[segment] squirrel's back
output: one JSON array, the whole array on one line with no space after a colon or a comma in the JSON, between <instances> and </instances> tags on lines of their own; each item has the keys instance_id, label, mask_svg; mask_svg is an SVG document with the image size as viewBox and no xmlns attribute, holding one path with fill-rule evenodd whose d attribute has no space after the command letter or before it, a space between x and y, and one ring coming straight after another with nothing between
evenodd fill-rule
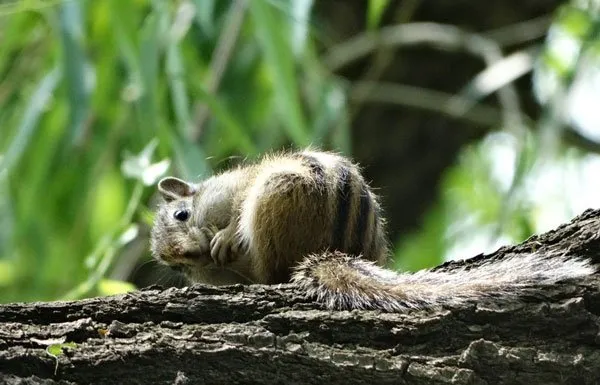
<instances>
[{"instance_id":1,"label":"squirrel's back","mask_svg":"<svg viewBox=\"0 0 600 385\"><path fill-rule=\"evenodd\" d=\"M335 250L383 264L387 255L385 225L377 197L362 176L357 165L346 158L333 153L304 150L304 151L266 156L255 167L256 175L241 203L238 234L248 246L256 276L261 283L277 283L289 281L292 267L309 254Z\"/></svg>"}]
</instances>

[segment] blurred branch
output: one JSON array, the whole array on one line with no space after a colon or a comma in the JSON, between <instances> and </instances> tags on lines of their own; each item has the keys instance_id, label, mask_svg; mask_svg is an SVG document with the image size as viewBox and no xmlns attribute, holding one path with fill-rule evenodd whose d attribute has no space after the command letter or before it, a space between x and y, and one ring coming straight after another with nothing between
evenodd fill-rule
<instances>
[{"instance_id":1,"label":"blurred branch","mask_svg":"<svg viewBox=\"0 0 600 385\"><path fill-rule=\"evenodd\" d=\"M385 70L393 60L395 62L402 59L395 56L392 47L385 47L379 46L372 60L372 63L369 65L361 78L364 81L374 81L381 77ZM407 24L418 8L422 0L408 0L400 3L396 12L396 20L397 24ZM354 105L349 114L349 120L352 120L354 116L357 116L361 110L363 97L358 93L354 98ZM365 95L373 91L366 88L364 90Z\"/></svg>"},{"instance_id":2,"label":"blurred branch","mask_svg":"<svg viewBox=\"0 0 600 385\"><path fill-rule=\"evenodd\" d=\"M583 135L574 129L570 127L564 127L562 138L569 144L582 150L589 152L589 153L600 154L600 143L589 138Z\"/></svg>"},{"instance_id":3,"label":"blurred branch","mask_svg":"<svg viewBox=\"0 0 600 385\"><path fill-rule=\"evenodd\" d=\"M535 46L524 50L516 52L492 64L476 75L465 85L459 93L460 97L456 101L452 102L453 107L458 111L466 111L479 101L502 88L508 85L520 77L532 70L535 60L539 53L539 47ZM466 100L467 104L464 104Z\"/></svg>"},{"instance_id":4,"label":"blurred branch","mask_svg":"<svg viewBox=\"0 0 600 385\"><path fill-rule=\"evenodd\" d=\"M331 71L335 71L351 62L371 53L380 47L388 47L427 44L451 50L464 50L483 59L488 67L503 58L502 52L499 45L491 39L479 34L467 32L455 26L428 22L419 22L392 26L383 28L376 33L368 32L361 34L333 47L323 58L323 62ZM522 132L522 114L519 105L517 91L509 84L498 90L499 98L502 108L504 125Z\"/></svg>"},{"instance_id":5,"label":"blurred branch","mask_svg":"<svg viewBox=\"0 0 600 385\"><path fill-rule=\"evenodd\" d=\"M325 55L323 59L324 64L332 71L338 70L342 67L367 55L381 47L396 47L423 44L428 44L450 50L456 50L463 49L470 53L482 57L487 60L491 60L499 48L497 43L482 35L467 32L455 26L429 22L416 22L386 27L374 32L367 31L333 47Z\"/></svg>"},{"instance_id":6,"label":"blurred branch","mask_svg":"<svg viewBox=\"0 0 600 385\"><path fill-rule=\"evenodd\" d=\"M466 110L459 110L454 107L455 102L469 103L469 99L449 93L412 86L393 83L363 81L353 82L349 95L351 100L357 97L366 102L375 102L396 104L440 113L455 118L463 119L482 126L497 126L501 118L501 113L500 109L489 105L477 104Z\"/></svg>"},{"instance_id":7,"label":"blurred branch","mask_svg":"<svg viewBox=\"0 0 600 385\"><path fill-rule=\"evenodd\" d=\"M464 110L455 108L456 104L471 103L471 99L462 96L424 88L393 83L363 81L353 82L349 94L351 100L358 97L366 102L395 104L439 113L453 118L462 119L481 126L497 126L501 116L500 108L483 104L475 104ZM568 144L590 153L600 154L600 143L584 136L572 128L565 126L563 140ZM533 120L529 116L524 115L525 124L532 124ZM364 94L367 89L369 93ZM482 131L488 130L482 128Z\"/></svg>"},{"instance_id":8,"label":"blurred branch","mask_svg":"<svg viewBox=\"0 0 600 385\"><path fill-rule=\"evenodd\" d=\"M469 108L463 110L455 108L456 104L471 103L470 98L424 88L391 83L362 81L353 83L349 96L352 100L358 95L361 99L366 89L370 91L364 100L368 102L398 104L404 106L440 113L453 118L462 119L482 126L497 126L502 111L493 106L481 104L473 105ZM568 144L590 153L600 154L600 143L587 137L570 127L565 127L563 136L563 140ZM532 119L526 115L523 115L527 124L531 123Z\"/></svg>"},{"instance_id":9,"label":"blurred branch","mask_svg":"<svg viewBox=\"0 0 600 385\"><path fill-rule=\"evenodd\" d=\"M448 99L443 94L432 91L426 95L418 95L415 88L394 89L390 84L377 92L373 89L367 89L358 94L364 101L369 91L376 99L387 95L386 99L417 107L437 110L450 116L459 117L468 116L481 122L486 121L494 125L501 119L505 129L511 132L517 139L518 146L522 147L526 145L526 131L517 91L511 82L514 71L508 77L505 68L520 64L519 70L528 65L515 60L505 62L499 68L493 65L503 62L504 58L500 45L490 38L480 34L468 32L455 26L428 22L420 22L386 27L375 33L363 33L332 48L324 57L324 63L333 71L382 47L390 47L423 44L429 44L438 48L455 51L462 50L480 58L485 62L488 72L484 72L468 84L459 95ZM481 108L475 109L473 95L486 89L496 91L501 108L498 115L488 110L482 113ZM511 187L505 198L506 206L510 202L523 173L515 172ZM521 171L525 165L525 153L522 148L515 152L517 168ZM490 79L489 73L496 74L500 71L506 76L502 79ZM506 221L506 214L511 210L501 210L505 215L499 222L502 226ZM360 88L356 88L351 92L355 95ZM405 97L410 95L410 100Z\"/></svg>"},{"instance_id":10,"label":"blurred branch","mask_svg":"<svg viewBox=\"0 0 600 385\"><path fill-rule=\"evenodd\" d=\"M483 36L496 42L499 46L504 47L519 44L538 39L545 36L552 22L552 15L545 15L536 18L506 26L483 33Z\"/></svg>"},{"instance_id":11,"label":"blurred branch","mask_svg":"<svg viewBox=\"0 0 600 385\"><path fill-rule=\"evenodd\" d=\"M61 297L62 300L71 300L81 298L90 293L105 276L113 262L119 248L123 246L128 241L124 241L124 233L136 227L131 225L134 215L141 202L142 195L144 190L144 184L138 180L135 186L125 212L114 230L101 239L92 254L86 258L86 263L93 263L95 267L86 280L75 287ZM100 258L98 262L95 261Z\"/></svg>"},{"instance_id":12,"label":"blurred branch","mask_svg":"<svg viewBox=\"0 0 600 385\"><path fill-rule=\"evenodd\" d=\"M217 90L220 84L239 34L246 10L247 0L236 0L232 5L230 10L224 23L224 29L217 42L216 48L211 61L209 74L206 80L206 92L213 95ZM202 133L202 129L205 122L209 115L209 109L204 103L197 107L194 129L191 134L193 142L197 142Z\"/></svg>"}]
</instances>

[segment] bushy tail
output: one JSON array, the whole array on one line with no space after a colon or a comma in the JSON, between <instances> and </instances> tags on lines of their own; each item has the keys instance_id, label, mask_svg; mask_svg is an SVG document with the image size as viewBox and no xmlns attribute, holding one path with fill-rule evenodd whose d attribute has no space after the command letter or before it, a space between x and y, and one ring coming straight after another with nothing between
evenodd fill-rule
<instances>
[{"instance_id":1,"label":"bushy tail","mask_svg":"<svg viewBox=\"0 0 600 385\"><path fill-rule=\"evenodd\" d=\"M532 253L524 255L518 254L486 262L467 268L424 270L414 273L397 273L377 266L372 262L338 252L308 256L295 270L291 281L305 289L307 294L331 309L378 309L389 311L402 312L411 309L436 308L444 306L456 306L469 302L493 298L504 301L517 299L535 285L546 285L569 279L582 277L595 273L597 268L588 261L568 256Z\"/></svg>"}]
</instances>

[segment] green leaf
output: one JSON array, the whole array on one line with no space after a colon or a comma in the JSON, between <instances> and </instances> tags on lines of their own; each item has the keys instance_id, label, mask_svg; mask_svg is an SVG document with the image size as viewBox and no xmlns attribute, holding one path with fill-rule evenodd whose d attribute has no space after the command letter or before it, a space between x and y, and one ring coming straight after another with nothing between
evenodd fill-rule
<instances>
[{"instance_id":1,"label":"green leaf","mask_svg":"<svg viewBox=\"0 0 600 385\"><path fill-rule=\"evenodd\" d=\"M402 271L415 271L439 265L443 261L446 248L446 238L445 234L447 227L444 205L437 203L425 216L421 231L408 235L404 235L397 241L396 248L395 268Z\"/></svg>"},{"instance_id":2,"label":"green leaf","mask_svg":"<svg viewBox=\"0 0 600 385\"><path fill-rule=\"evenodd\" d=\"M279 113L285 123L284 128L291 139L299 146L308 146L310 138L305 119L301 108L302 104L300 101L298 85L296 81L296 71L293 53L288 40L279 32L283 27L273 12L273 8L268 5L265 0L252 1L249 5L254 27L265 57L266 63L270 70L274 81L275 93L275 102L278 107Z\"/></svg>"},{"instance_id":3,"label":"green leaf","mask_svg":"<svg viewBox=\"0 0 600 385\"><path fill-rule=\"evenodd\" d=\"M127 198L126 183L119 172L113 169L99 176L94 193L94 198L91 205L90 224L90 231L94 238L99 238L117 226L124 211Z\"/></svg>"},{"instance_id":4,"label":"green leaf","mask_svg":"<svg viewBox=\"0 0 600 385\"><path fill-rule=\"evenodd\" d=\"M145 21L140 33L140 46L139 63L141 86L141 94L136 103L138 110L138 117L140 120L140 126L145 127L149 133L156 133L159 117L157 95L157 85L159 77L159 48L160 36L158 15L152 13Z\"/></svg>"},{"instance_id":5,"label":"green leaf","mask_svg":"<svg viewBox=\"0 0 600 385\"><path fill-rule=\"evenodd\" d=\"M54 5L60 1L58 0L43 1L41 0L35 0L23 1L16 0L10 1L4 3L0 3L0 17L15 16L15 14L24 13L30 11L39 11L43 9Z\"/></svg>"},{"instance_id":6,"label":"green leaf","mask_svg":"<svg viewBox=\"0 0 600 385\"><path fill-rule=\"evenodd\" d=\"M98 282L98 286L97 288L100 295L105 296L112 295L121 294L133 291L137 289L134 284L124 281L107 279L103 279Z\"/></svg>"},{"instance_id":7,"label":"green leaf","mask_svg":"<svg viewBox=\"0 0 600 385\"><path fill-rule=\"evenodd\" d=\"M13 262L6 260L0 260L0 287L5 287L15 282L17 278L17 273Z\"/></svg>"},{"instance_id":8,"label":"green leaf","mask_svg":"<svg viewBox=\"0 0 600 385\"><path fill-rule=\"evenodd\" d=\"M203 33L210 36L214 36L215 32L215 10L216 0L193 0L196 7L195 15L198 24L202 30Z\"/></svg>"},{"instance_id":9,"label":"green leaf","mask_svg":"<svg viewBox=\"0 0 600 385\"><path fill-rule=\"evenodd\" d=\"M54 375L56 375L58 368L58 357L63 354L63 349L68 348L73 349L77 347L76 343L72 342L64 342L66 343L61 343L49 345L46 349L47 354L49 355L55 359L55 366Z\"/></svg>"},{"instance_id":10,"label":"green leaf","mask_svg":"<svg viewBox=\"0 0 600 385\"><path fill-rule=\"evenodd\" d=\"M290 17L293 21L291 24L292 29L290 34L291 40L291 44L294 55L298 56L302 54L308 37L311 25L310 22L310 14L313 4L313 0L293 0L291 3L291 13Z\"/></svg>"},{"instance_id":11,"label":"green leaf","mask_svg":"<svg viewBox=\"0 0 600 385\"><path fill-rule=\"evenodd\" d=\"M69 103L70 126L69 133L70 143L80 143L84 132L84 125L88 116L89 104L89 97L94 81L94 72L88 64L83 48L83 44L85 37L83 33L83 21L81 13L81 6L82 2L74 1L68 1L62 3L59 8L59 20L63 51L63 71L66 84Z\"/></svg>"},{"instance_id":12,"label":"green leaf","mask_svg":"<svg viewBox=\"0 0 600 385\"><path fill-rule=\"evenodd\" d=\"M30 99L20 124L17 130L17 134L9 146L5 154L0 161L0 172L4 170L10 170L15 163L18 162L29 143L39 126L38 123L41 115L44 113L46 105L49 101L61 77L58 68L54 68L41 80L34 93Z\"/></svg>"},{"instance_id":13,"label":"green leaf","mask_svg":"<svg viewBox=\"0 0 600 385\"><path fill-rule=\"evenodd\" d=\"M64 342L66 343L54 344L50 345L46 348L46 352L51 356L55 358L56 358L60 355L63 354L63 349L64 349L68 348L73 349L77 347L77 344L73 342Z\"/></svg>"},{"instance_id":14,"label":"green leaf","mask_svg":"<svg viewBox=\"0 0 600 385\"><path fill-rule=\"evenodd\" d=\"M369 0L368 4L367 17L367 28L372 31L378 27L384 12L386 8L389 4L389 0Z\"/></svg>"},{"instance_id":15,"label":"green leaf","mask_svg":"<svg viewBox=\"0 0 600 385\"><path fill-rule=\"evenodd\" d=\"M132 7L132 2L125 1L111 0L111 6L112 26L116 43L123 60L128 73L129 87L132 97L125 99L129 101L135 101L143 91L143 82L141 72L141 65L138 61L139 56L132 37L136 35L134 32L136 28L131 17L125 16L133 13Z\"/></svg>"},{"instance_id":16,"label":"green leaf","mask_svg":"<svg viewBox=\"0 0 600 385\"><path fill-rule=\"evenodd\" d=\"M248 132L237 119L233 111L230 111L227 106L215 97L207 92L201 87L196 90L199 94L199 99L207 105L214 117L222 126L225 131L225 134L232 139L236 146L243 152L247 154L255 154L257 149Z\"/></svg>"},{"instance_id":17,"label":"green leaf","mask_svg":"<svg viewBox=\"0 0 600 385\"><path fill-rule=\"evenodd\" d=\"M10 187L6 172L0 171L0 213L3 213L0 216L0 286L7 286L9 283L14 281L14 264L1 260L1 255L9 255L12 248L13 247L12 242L14 234L16 220L12 200L9 194ZM0 165L2 162L3 155L0 154Z\"/></svg>"},{"instance_id":18,"label":"green leaf","mask_svg":"<svg viewBox=\"0 0 600 385\"><path fill-rule=\"evenodd\" d=\"M320 92L320 96L314 115L312 143L321 143L334 124L339 124L344 117L345 109L345 96L342 89L338 85L333 82L324 83Z\"/></svg>"},{"instance_id":19,"label":"green leaf","mask_svg":"<svg viewBox=\"0 0 600 385\"><path fill-rule=\"evenodd\" d=\"M185 82L185 70L179 46L177 42L171 41L167 48L167 58L166 62L167 72L171 94L171 97L177 123L177 127L180 135L185 138L189 138L193 125L189 110L190 105Z\"/></svg>"},{"instance_id":20,"label":"green leaf","mask_svg":"<svg viewBox=\"0 0 600 385\"><path fill-rule=\"evenodd\" d=\"M121 247L126 245L132 241L138 236L139 232L139 226L135 223L130 225L122 232L117 241L117 244Z\"/></svg>"},{"instance_id":21,"label":"green leaf","mask_svg":"<svg viewBox=\"0 0 600 385\"><path fill-rule=\"evenodd\" d=\"M140 180L144 185L149 186L155 184L167 171L170 165L170 159L165 159L156 163L152 163L151 159L158 143L157 139L152 139L138 155L133 155L127 152L121 167L122 173L126 176Z\"/></svg>"},{"instance_id":22,"label":"green leaf","mask_svg":"<svg viewBox=\"0 0 600 385\"><path fill-rule=\"evenodd\" d=\"M559 10L555 25L558 26L573 37L580 40L586 39L593 27L592 10L586 10L570 5L565 5Z\"/></svg>"},{"instance_id":23,"label":"green leaf","mask_svg":"<svg viewBox=\"0 0 600 385\"><path fill-rule=\"evenodd\" d=\"M195 5L190 1L183 1L179 3L179 4L175 13L170 32L170 38L179 43L188 32L191 26L194 16L196 9Z\"/></svg>"},{"instance_id":24,"label":"green leaf","mask_svg":"<svg viewBox=\"0 0 600 385\"><path fill-rule=\"evenodd\" d=\"M207 161L207 158L203 150L198 146L196 146L188 140L182 140L174 139L173 144L175 160L182 177L187 180L194 180L200 176L205 177L212 174L212 170Z\"/></svg>"}]
</instances>

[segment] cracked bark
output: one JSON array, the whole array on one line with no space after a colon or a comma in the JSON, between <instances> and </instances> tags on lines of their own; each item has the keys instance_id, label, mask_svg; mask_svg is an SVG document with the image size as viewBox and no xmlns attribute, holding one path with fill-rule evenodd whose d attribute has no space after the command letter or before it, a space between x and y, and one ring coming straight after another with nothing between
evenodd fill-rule
<instances>
[{"instance_id":1,"label":"cracked bark","mask_svg":"<svg viewBox=\"0 0 600 385\"><path fill-rule=\"evenodd\" d=\"M518 304L493 306L477 304L432 312L422 311L398 314L369 311L324 311L291 285L210 287L206 286L165 290L155 287L124 295L82 301L0 305L0 382L11 384L228 384L254 383L359 384L593 384L600 383L600 356L598 331L600 308L599 275L575 282L566 282L541 289ZM588 210L570 223L515 246L505 247L490 255L442 265L448 267L466 265L475 266L484 258L501 258L508 253L523 253L533 250L559 250L600 261L600 211ZM44 341L59 338L76 343L75 348L67 348L56 360L47 353Z\"/></svg>"}]
</instances>

